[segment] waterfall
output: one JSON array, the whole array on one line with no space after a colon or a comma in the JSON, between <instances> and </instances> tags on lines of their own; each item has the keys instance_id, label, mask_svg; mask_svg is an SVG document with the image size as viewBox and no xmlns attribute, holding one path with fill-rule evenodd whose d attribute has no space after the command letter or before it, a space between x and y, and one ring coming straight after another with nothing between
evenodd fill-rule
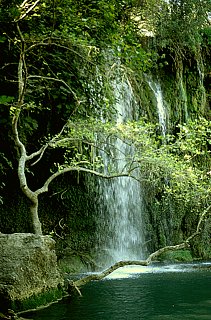
<instances>
[{"instance_id":1,"label":"waterfall","mask_svg":"<svg viewBox=\"0 0 211 320\"><path fill-rule=\"evenodd\" d=\"M162 133L163 137L167 136L166 135L167 129L167 115L166 108L165 108L163 96L160 84L158 82L152 81L152 80L148 78L147 81L150 87L153 92L156 99L156 104L157 108L158 118Z\"/></svg>"},{"instance_id":2,"label":"waterfall","mask_svg":"<svg viewBox=\"0 0 211 320\"><path fill-rule=\"evenodd\" d=\"M98 206L99 214L97 223L98 227L98 240L100 248L103 249L103 263L109 264L117 261L139 259L143 258L144 254L144 231L142 217L144 209L140 182L130 177L120 177L107 181L103 179L99 180L99 193ZM113 154L112 160L105 151L100 153L103 160L105 173L111 164L116 170L116 172L126 172L128 163L134 156L134 146L118 138L112 138L108 142L103 148ZM135 99L132 89L128 80L116 79L113 84L115 97L116 121L118 125L133 118L135 113ZM139 170L134 170L133 173L138 179L139 174Z\"/></svg>"}]
</instances>

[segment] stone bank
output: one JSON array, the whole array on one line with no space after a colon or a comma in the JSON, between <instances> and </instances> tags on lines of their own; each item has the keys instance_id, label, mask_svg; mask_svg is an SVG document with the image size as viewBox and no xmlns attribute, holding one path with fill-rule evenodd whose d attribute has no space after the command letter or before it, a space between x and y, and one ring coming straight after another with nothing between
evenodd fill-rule
<instances>
[{"instance_id":1,"label":"stone bank","mask_svg":"<svg viewBox=\"0 0 211 320\"><path fill-rule=\"evenodd\" d=\"M63 286L63 280L58 270L57 263L57 259L54 248L55 244L54 240L48 236L40 236L27 233L16 233L14 234L0 234L0 311L4 313L8 309L12 309L15 311L20 311L37 307L37 306L44 305L62 296Z\"/></svg>"}]
</instances>

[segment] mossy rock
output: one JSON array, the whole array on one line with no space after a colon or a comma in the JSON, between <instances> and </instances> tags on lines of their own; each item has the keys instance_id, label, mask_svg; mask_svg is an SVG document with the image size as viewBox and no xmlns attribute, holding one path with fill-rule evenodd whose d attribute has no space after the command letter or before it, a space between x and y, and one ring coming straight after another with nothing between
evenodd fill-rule
<instances>
[{"instance_id":1,"label":"mossy rock","mask_svg":"<svg viewBox=\"0 0 211 320\"><path fill-rule=\"evenodd\" d=\"M180 250L176 251L173 251L165 253L160 256L160 260L162 261L179 262L189 262L193 261L193 258L191 252L188 250Z\"/></svg>"},{"instance_id":2,"label":"mossy rock","mask_svg":"<svg viewBox=\"0 0 211 320\"><path fill-rule=\"evenodd\" d=\"M62 259L58 261L58 266L62 274L73 274L82 272L87 271L87 267L81 260L80 256L74 256L70 257L67 257Z\"/></svg>"},{"instance_id":3,"label":"mossy rock","mask_svg":"<svg viewBox=\"0 0 211 320\"><path fill-rule=\"evenodd\" d=\"M39 308L45 306L62 298L65 294L64 288L62 287L57 287L59 288L51 289L37 295L34 295L29 298L19 301L11 301L11 305L10 308L16 312L17 312L34 309Z\"/></svg>"}]
</instances>

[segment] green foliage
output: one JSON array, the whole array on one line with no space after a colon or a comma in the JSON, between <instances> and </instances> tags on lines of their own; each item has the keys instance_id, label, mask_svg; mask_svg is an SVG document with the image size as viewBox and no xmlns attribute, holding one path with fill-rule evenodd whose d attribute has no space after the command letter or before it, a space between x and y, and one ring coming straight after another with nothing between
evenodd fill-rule
<instances>
[{"instance_id":1,"label":"green foliage","mask_svg":"<svg viewBox=\"0 0 211 320\"><path fill-rule=\"evenodd\" d=\"M136 155L132 159L128 159L128 163L125 167L125 171L133 175L133 169L138 164L141 171L141 177L147 184L152 185L156 192L161 192L163 199L173 198L176 201L182 201L184 206L199 213L201 209L206 204L210 196L211 188L209 181L210 172L208 172L210 165L210 143L211 123L203 118L198 119L178 126L180 130L176 138L173 136L168 136L168 144L161 143L155 133L156 126L141 120L137 122L129 122L122 124L102 123L98 121L92 120L70 123L68 134L70 138L66 138L54 143L66 149L66 161L65 166L81 166L91 169L101 170L103 166L100 156L98 157L96 151L93 154L93 146L96 150L102 149L108 135L111 144L112 136L116 139L118 137L127 143L133 143L136 149ZM115 173L115 167L109 166L110 174ZM99 136L96 141L96 134ZM67 145L70 141L70 146Z\"/></svg>"},{"instance_id":2,"label":"green foliage","mask_svg":"<svg viewBox=\"0 0 211 320\"><path fill-rule=\"evenodd\" d=\"M147 219L148 223L147 230L154 229L150 233L150 246L152 251L160 247L167 245L181 242L196 230L197 221L205 208L209 207L211 194L210 173L210 122L203 118L199 118L182 125L178 126L179 133L175 136L167 136L165 142L155 134L157 126L143 121L122 124L113 129L121 139L132 142L135 146L136 150L136 154L133 158L129 168L140 167L140 180L148 210ZM207 242L208 232L205 238L205 234L201 239L197 238L196 241L202 241L200 253L199 252L199 246L193 242L193 254L207 256L208 253L203 246ZM205 225L208 229L209 221L205 221Z\"/></svg>"},{"instance_id":3,"label":"green foliage","mask_svg":"<svg viewBox=\"0 0 211 320\"><path fill-rule=\"evenodd\" d=\"M5 105L7 105L11 103L14 99L14 97L10 96L3 95L1 96L0 97L0 104Z\"/></svg>"},{"instance_id":4,"label":"green foliage","mask_svg":"<svg viewBox=\"0 0 211 320\"><path fill-rule=\"evenodd\" d=\"M181 1L172 0L168 1L147 1L142 13L149 19L149 25L152 25L156 35L157 48L161 49L166 49L174 55L176 59L183 59L192 54L196 57L199 55L200 46L202 42L202 38L201 33L203 29L207 28L208 24L208 14L211 10L211 4L209 0L200 0L202 1L195 0Z\"/></svg>"},{"instance_id":5,"label":"green foliage","mask_svg":"<svg viewBox=\"0 0 211 320\"><path fill-rule=\"evenodd\" d=\"M205 42L207 45L211 45L211 28L210 26L205 28L204 28L202 32L203 37L205 38Z\"/></svg>"},{"instance_id":6,"label":"green foliage","mask_svg":"<svg viewBox=\"0 0 211 320\"><path fill-rule=\"evenodd\" d=\"M190 251L188 250L180 250L176 251L168 252L166 253L161 255L160 258L163 261L180 262L189 262L193 261L193 258Z\"/></svg>"},{"instance_id":7,"label":"green foliage","mask_svg":"<svg viewBox=\"0 0 211 320\"><path fill-rule=\"evenodd\" d=\"M5 1L1 2L1 12L8 15L8 21L12 22L9 27L4 19L2 25L3 35L0 42L2 44L5 67L3 71L3 78L10 80L10 84L17 81L17 64L20 46L20 36L17 31L14 21L18 20L22 35L25 42L25 57L27 68L27 89L24 96L25 104L23 108L21 126L21 135L26 143L28 134L33 143L37 144L36 140L42 140L44 136L57 132L70 116L81 118L89 116L106 117L111 110L114 99L111 80L116 71L115 64L121 64L130 78L135 78L140 70L146 71L151 65L150 53L145 52L139 42L139 38L136 27L130 16L131 8L136 7L136 1L126 1L120 2L115 0L105 1L104 0L88 2L84 0L78 1L61 0L54 2L48 0L41 2L25 15L30 5L26 8L22 6L20 1L14 1L9 5ZM6 93L6 89L0 100L4 104L16 101ZM109 51L115 57L108 61L106 57ZM12 92L17 95L16 88L11 87ZM10 109L12 115L15 107L15 103Z\"/></svg>"},{"instance_id":8,"label":"green foliage","mask_svg":"<svg viewBox=\"0 0 211 320\"><path fill-rule=\"evenodd\" d=\"M209 169L210 165L211 139L211 121L205 119L201 117L187 123L188 124L179 125L180 131L178 138L174 146L179 149L183 156L186 161L193 163L194 158L194 164L198 164L200 167Z\"/></svg>"},{"instance_id":9,"label":"green foliage","mask_svg":"<svg viewBox=\"0 0 211 320\"><path fill-rule=\"evenodd\" d=\"M150 189L153 190L151 196L155 197L160 194L158 201L165 201L169 204L169 198L173 201L182 203L184 207L198 214L208 205L211 192L211 188L208 169L210 168L210 122L205 119L201 118L198 120L191 121L187 124L179 125L180 131L176 140L174 136L170 137L168 144L160 144L154 133L155 126L143 122L122 124L118 129L124 139L128 139L133 141L136 147L137 153L134 162L138 163L141 169L141 178Z\"/></svg>"}]
</instances>

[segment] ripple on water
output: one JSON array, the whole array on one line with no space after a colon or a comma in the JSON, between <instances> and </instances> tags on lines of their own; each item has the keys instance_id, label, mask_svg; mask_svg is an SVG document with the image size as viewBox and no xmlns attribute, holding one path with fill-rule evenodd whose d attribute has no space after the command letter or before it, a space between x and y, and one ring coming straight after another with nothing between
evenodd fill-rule
<instances>
[{"instance_id":1,"label":"ripple on water","mask_svg":"<svg viewBox=\"0 0 211 320\"><path fill-rule=\"evenodd\" d=\"M162 265L140 266L128 266L122 267L118 269L106 277L105 279L113 279L132 278L139 277L140 274L147 273L156 273L177 272L192 272L211 267L211 263L209 262L204 262L202 263L182 263L174 264Z\"/></svg>"},{"instance_id":2,"label":"ripple on water","mask_svg":"<svg viewBox=\"0 0 211 320\"><path fill-rule=\"evenodd\" d=\"M44 310L26 315L23 318L38 320L184 320L211 320L211 293L210 289L211 275L209 268L210 264L194 264L176 264L162 266L156 265L147 267L137 266L125 267L115 271L117 278L108 278L103 281L93 281L81 288L83 297L71 297L60 302Z\"/></svg>"}]
</instances>

